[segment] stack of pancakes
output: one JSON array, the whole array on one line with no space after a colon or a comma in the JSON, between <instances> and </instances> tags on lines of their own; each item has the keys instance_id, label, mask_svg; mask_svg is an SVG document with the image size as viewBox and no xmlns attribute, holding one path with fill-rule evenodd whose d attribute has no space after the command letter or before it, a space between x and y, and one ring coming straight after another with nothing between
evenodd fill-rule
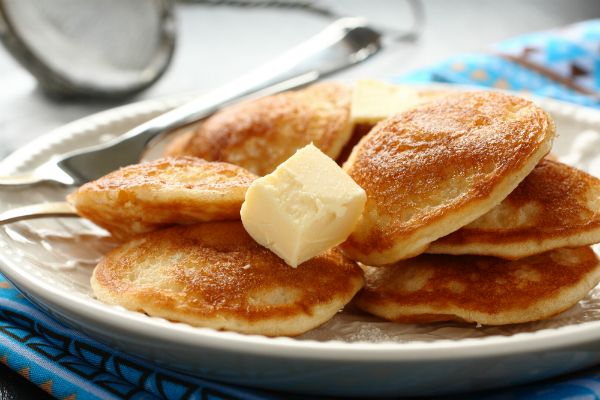
<instances>
[{"instance_id":1,"label":"stack of pancakes","mask_svg":"<svg viewBox=\"0 0 600 400\"><path fill-rule=\"evenodd\" d=\"M256 176L243 168L222 162L209 162L189 156L163 159L123 168L81 187L66 199L80 215L107 229L116 238L125 243L107 254L95 268L91 281L95 296L105 303L196 326L271 336L295 336L329 321L364 285L363 272L357 264L343 256L339 250L331 249L292 269L274 253L255 242L245 230L240 219L240 211L246 191Z\"/></svg>"},{"instance_id":2,"label":"stack of pancakes","mask_svg":"<svg viewBox=\"0 0 600 400\"><path fill-rule=\"evenodd\" d=\"M390 115L445 96L451 90L427 90L404 86L390 85L376 80L360 79L354 87L340 82L326 82L314 84L300 90L285 92L224 109L203 121L178 130L179 136L172 140L163 153L163 157L180 156L194 156L210 161L219 161L238 165L259 176L263 176L272 172L299 149L311 143L341 165L361 138L379 121Z\"/></svg>"},{"instance_id":3,"label":"stack of pancakes","mask_svg":"<svg viewBox=\"0 0 600 400\"><path fill-rule=\"evenodd\" d=\"M600 282L600 262L588 245L600 242L600 180L574 168L546 158L556 134L553 119L533 103L517 97L493 92L400 91L383 87L397 104L379 111L369 105L378 100L368 86L327 83L237 106L219 113L172 142L166 153L172 157L122 169L79 189L67 199L78 212L127 242L109 253L94 270L92 285L97 298L107 303L189 324L248 333L295 336L324 323L352 299L360 309L393 321L412 323L452 320L496 325L526 322L552 317L575 304ZM346 242L292 269L267 249L256 244L244 230L238 214L248 185L258 176L270 173L277 165L311 142L339 163L367 193L367 205L357 227ZM404 111L382 120L392 109Z\"/></svg>"},{"instance_id":4,"label":"stack of pancakes","mask_svg":"<svg viewBox=\"0 0 600 400\"><path fill-rule=\"evenodd\" d=\"M345 255L363 264L368 285L355 296L355 304L363 310L390 320L405 323L422 323L451 320L494 325L520 323L549 318L568 309L584 297L600 280L600 262L588 245L600 242L600 180L576 169L543 157L550 151L555 134L552 118L529 101L498 93L482 92L451 95L382 121L355 147L343 168L368 194L366 209L357 227L348 240L340 246Z\"/></svg>"}]
</instances>

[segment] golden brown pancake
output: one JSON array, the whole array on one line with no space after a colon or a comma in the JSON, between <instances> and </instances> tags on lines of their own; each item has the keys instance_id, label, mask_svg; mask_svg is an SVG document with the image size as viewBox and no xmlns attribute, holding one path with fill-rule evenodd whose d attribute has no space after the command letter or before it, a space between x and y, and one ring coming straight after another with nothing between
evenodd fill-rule
<instances>
[{"instance_id":1,"label":"golden brown pancake","mask_svg":"<svg viewBox=\"0 0 600 400\"><path fill-rule=\"evenodd\" d=\"M194 132L193 130L188 130L178 135L168 142L168 144L164 150L162 154L162 158L170 157L185 156L193 156L192 154L188 154L189 152L189 145L190 141L193 136Z\"/></svg>"},{"instance_id":2,"label":"golden brown pancake","mask_svg":"<svg viewBox=\"0 0 600 400\"><path fill-rule=\"evenodd\" d=\"M600 280L600 262L591 248L584 247L576 249L561 249L515 261L483 256L422 255L384 267L364 267L367 285L355 296L354 303L363 310L392 321L404 323L426 323L440 321L474 322L489 325L515 324L550 318L570 308L585 296Z\"/></svg>"},{"instance_id":3,"label":"golden brown pancake","mask_svg":"<svg viewBox=\"0 0 600 400\"><path fill-rule=\"evenodd\" d=\"M109 231L115 238L124 241L140 234L175 225L217 220L240 220L240 211L249 185L258 177L239 167L227 163L209 162L192 157L162 158L155 161L125 167L107 175L96 181L85 184L67 198L68 203L75 209L77 213Z\"/></svg>"},{"instance_id":4,"label":"golden brown pancake","mask_svg":"<svg viewBox=\"0 0 600 400\"><path fill-rule=\"evenodd\" d=\"M95 296L105 303L195 326L270 336L296 336L326 322L344 306L364 284L363 272L355 263L347 259L334 249L325 252L293 268L272 252L257 243L246 233L241 222L227 221L174 227L144 235L118 247L103 258L94 271L91 281Z\"/></svg>"},{"instance_id":5,"label":"golden brown pancake","mask_svg":"<svg viewBox=\"0 0 600 400\"><path fill-rule=\"evenodd\" d=\"M353 233L340 247L349 258L374 266L388 264L423 253L431 242L456 230L488 211L505 198L550 150L555 133L554 123L546 113L529 101L497 92L467 92L451 95L381 121L356 147L343 168L368 193L366 208Z\"/></svg>"},{"instance_id":6,"label":"golden brown pancake","mask_svg":"<svg viewBox=\"0 0 600 400\"><path fill-rule=\"evenodd\" d=\"M285 92L228 108L208 118L195 132L187 144L184 139L169 147L169 155L182 154L191 155L211 161L222 161L241 166L260 176L273 172L277 166L294 154L299 149L311 143L333 159L337 158L343 147L350 138L353 126L350 121L351 87L342 83L326 82L312 85L302 90Z\"/></svg>"},{"instance_id":7,"label":"golden brown pancake","mask_svg":"<svg viewBox=\"0 0 600 400\"><path fill-rule=\"evenodd\" d=\"M568 247L572 248L586 246L600 242L600 180L580 170L549 159L543 159L509 196L491 210L474 221L458 230L433 242L427 250L430 254L473 254L494 256L509 259L517 259L559 248Z\"/></svg>"}]
</instances>

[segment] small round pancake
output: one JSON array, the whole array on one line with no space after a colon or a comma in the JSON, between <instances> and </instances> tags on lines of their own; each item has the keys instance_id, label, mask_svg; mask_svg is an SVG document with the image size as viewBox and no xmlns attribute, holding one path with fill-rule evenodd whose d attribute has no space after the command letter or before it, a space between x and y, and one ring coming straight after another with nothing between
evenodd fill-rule
<instances>
[{"instance_id":1,"label":"small round pancake","mask_svg":"<svg viewBox=\"0 0 600 400\"><path fill-rule=\"evenodd\" d=\"M471 254L495 256L507 259L517 259L564 247L574 248L600 243L600 180L578 169L546 158L542 160L509 196L491 210L474 221L454 232L431 243L426 253L439 254Z\"/></svg>"},{"instance_id":2,"label":"small round pancake","mask_svg":"<svg viewBox=\"0 0 600 400\"><path fill-rule=\"evenodd\" d=\"M117 239L126 241L140 234L175 225L218 220L240 220L240 212L248 187L258 177L239 167L227 163L209 162L192 157L166 158L122 168L95 181L86 184L67 197L67 201L80 216L88 219L107 230Z\"/></svg>"},{"instance_id":3,"label":"small round pancake","mask_svg":"<svg viewBox=\"0 0 600 400\"><path fill-rule=\"evenodd\" d=\"M339 246L349 258L374 266L385 265L423 253L431 242L456 230L488 211L505 198L550 150L555 133L554 123L546 113L529 101L497 92L465 92L451 95L381 121L355 148L344 166L349 175L366 191L368 200L363 214L351 236Z\"/></svg>"},{"instance_id":4,"label":"small round pancake","mask_svg":"<svg viewBox=\"0 0 600 400\"><path fill-rule=\"evenodd\" d=\"M223 161L243 167L259 176L263 176L272 172L299 149L311 143L333 159L337 158L343 147L350 138L353 126L350 121L350 106L352 95L352 88L346 84L330 82L312 85L302 90L285 92L228 108L208 118L195 132L185 147L181 146L183 141L170 147L169 154L173 155L178 151L184 154L191 155L211 161Z\"/></svg>"},{"instance_id":5,"label":"small round pancake","mask_svg":"<svg viewBox=\"0 0 600 400\"><path fill-rule=\"evenodd\" d=\"M600 262L591 248L584 247L576 249L561 249L519 260L511 261L493 257L473 256L431 255L425 254L384 267L364 267L367 284L355 297L354 303L363 310L389 320L404 323L425 323L441 321L474 322L489 325L497 325L523 323L552 317L567 310L583 298L600 280Z\"/></svg>"},{"instance_id":6,"label":"small round pancake","mask_svg":"<svg viewBox=\"0 0 600 400\"><path fill-rule=\"evenodd\" d=\"M194 156L189 153L189 144L193 136L194 132L193 130L189 130L175 137L175 138L169 141L167 145L162 154L162 158L182 156Z\"/></svg>"},{"instance_id":7,"label":"small round pancake","mask_svg":"<svg viewBox=\"0 0 600 400\"><path fill-rule=\"evenodd\" d=\"M364 284L362 269L333 248L293 268L289 267L281 258L257 243L249 236L240 221L226 221L174 227L141 236L115 249L104 257L94 271L91 281L95 296L105 303L196 326L270 336L296 336L326 322L344 306Z\"/></svg>"}]
</instances>

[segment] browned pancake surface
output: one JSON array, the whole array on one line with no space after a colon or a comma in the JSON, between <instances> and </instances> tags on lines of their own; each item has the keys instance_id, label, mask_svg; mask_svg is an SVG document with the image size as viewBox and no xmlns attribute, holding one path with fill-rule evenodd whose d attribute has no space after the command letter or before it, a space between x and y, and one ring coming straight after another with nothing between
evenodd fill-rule
<instances>
[{"instance_id":1,"label":"browned pancake surface","mask_svg":"<svg viewBox=\"0 0 600 400\"><path fill-rule=\"evenodd\" d=\"M246 233L240 221L208 223L170 228L144 235L113 250L98 265L92 278L92 286L98 299L109 304L122 306L130 310L194 325L254 334L295 336L324 323L343 307L364 284L363 272L355 263L345 258L336 250L327 251L293 269L269 250L259 245Z\"/></svg>"},{"instance_id":2,"label":"browned pancake surface","mask_svg":"<svg viewBox=\"0 0 600 400\"><path fill-rule=\"evenodd\" d=\"M162 154L163 158L171 157L184 156L193 156L190 154L190 142L193 136L194 132L193 130L190 130L180 134L168 142L168 144L164 150Z\"/></svg>"},{"instance_id":3,"label":"browned pancake surface","mask_svg":"<svg viewBox=\"0 0 600 400\"><path fill-rule=\"evenodd\" d=\"M69 204L74 207L77 213L109 231L115 238L125 241L137 235L174 225L217 220L240 220L240 211L248 187L258 177L241 168L230 164L218 162L209 162L193 157L177 157L158 160L126 167L105 176L96 181L85 184L75 192L67 197Z\"/></svg>"},{"instance_id":4,"label":"browned pancake surface","mask_svg":"<svg viewBox=\"0 0 600 400\"><path fill-rule=\"evenodd\" d=\"M432 243L427 252L431 253L491 255L508 259L516 259L563 247L582 247L600 242L600 180L580 170L549 159L543 159L515 190L497 206L468 225Z\"/></svg>"},{"instance_id":5,"label":"browned pancake surface","mask_svg":"<svg viewBox=\"0 0 600 400\"><path fill-rule=\"evenodd\" d=\"M352 125L350 121L350 106L352 95L352 88L344 83L327 82L312 85L303 90L286 92L270 96L226 109L210 117L196 130L188 144L182 147L183 142L172 146L169 154L179 151L183 154L193 155L211 161L222 161L241 166L260 176L270 173L299 149L311 143L335 160L352 134Z\"/></svg>"},{"instance_id":6,"label":"browned pancake surface","mask_svg":"<svg viewBox=\"0 0 600 400\"><path fill-rule=\"evenodd\" d=\"M423 323L452 320L494 325L521 323L549 318L566 310L583 298L600 280L600 264L596 255L589 247L574 249L561 249L524 259L512 261L482 256L421 255L386 267L365 267L366 286L355 296L355 302L361 309L390 320L405 323Z\"/></svg>"},{"instance_id":7,"label":"browned pancake surface","mask_svg":"<svg viewBox=\"0 0 600 400\"><path fill-rule=\"evenodd\" d=\"M458 229L486 212L508 195L550 149L555 133L554 123L546 113L529 101L513 96L491 92L468 92L451 95L382 121L357 145L344 167L348 173L366 192L368 198L366 208L355 230L347 241L339 246L349 257L369 265L384 265L422 253L432 241Z\"/></svg>"}]
</instances>

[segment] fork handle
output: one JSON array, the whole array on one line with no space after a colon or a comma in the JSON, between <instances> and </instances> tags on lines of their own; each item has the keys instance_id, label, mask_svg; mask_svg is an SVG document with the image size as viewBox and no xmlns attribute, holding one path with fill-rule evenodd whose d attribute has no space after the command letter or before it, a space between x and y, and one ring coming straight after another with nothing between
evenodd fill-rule
<instances>
[{"instance_id":1,"label":"fork handle","mask_svg":"<svg viewBox=\"0 0 600 400\"><path fill-rule=\"evenodd\" d=\"M0 225L6 224L28 219L51 217L79 217L79 215L72 209L68 203L64 202L51 202L49 203L42 203L8 210L0 214Z\"/></svg>"},{"instance_id":2,"label":"fork handle","mask_svg":"<svg viewBox=\"0 0 600 400\"><path fill-rule=\"evenodd\" d=\"M180 107L166 113L139 126L109 142L89 148L70 152L55 163L64 173L62 177L57 178L45 172L55 161L49 162L38 168L40 177L39 181L49 180L71 185L79 185L99 178L121 167L138 163L149 143L154 139L167 132L210 115L226 104L262 90L270 94L314 81L323 75L357 63L374 53L380 48L380 34L367 27L364 18L343 18L336 21L319 34L282 55L266 65L230 83ZM288 82L282 86L276 86L283 82ZM4 186L0 183L0 189Z\"/></svg>"},{"instance_id":3,"label":"fork handle","mask_svg":"<svg viewBox=\"0 0 600 400\"><path fill-rule=\"evenodd\" d=\"M71 185L75 183L75 181L73 177L62 169L53 161L50 161L31 171L25 173L8 176L0 176L0 189L17 188L23 188L33 186L48 181L55 181L67 185Z\"/></svg>"},{"instance_id":4,"label":"fork handle","mask_svg":"<svg viewBox=\"0 0 600 400\"><path fill-rule=\"evenodd\" d=\"M287 90L291 86L297 86L311 82L326 74L359 62L380 49L380 35L366 26L366 20L362 18L343 18L336 21L323 31L310 39L254 71L225 85L199 98L160 116L153 120L125 134L122 139L145 137L145 146L160 132L166 132L208 116L226 104L270 87L270 92L279 91L272 86L288 81L281 90ZM299 78L297 83L293 84L293 78Z\"/></svg>"}]
</instances>

